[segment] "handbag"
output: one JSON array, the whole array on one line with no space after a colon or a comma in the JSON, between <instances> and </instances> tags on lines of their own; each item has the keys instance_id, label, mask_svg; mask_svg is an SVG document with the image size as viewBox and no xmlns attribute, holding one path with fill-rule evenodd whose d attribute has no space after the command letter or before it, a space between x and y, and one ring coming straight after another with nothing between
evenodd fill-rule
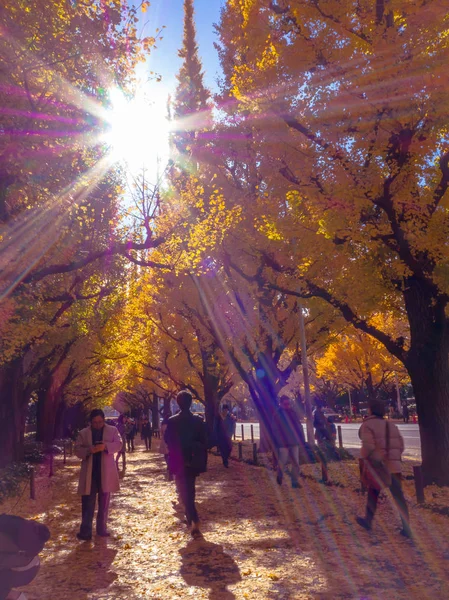
<instances>
[{"instance_id":1,"label":"handbag","mask_svg":"<svg viewBox=\"0 0 449 600\"><path fill-rule=\"evenodd\" d=\"M362 483L367 489L371 488L379 491L387 487L390 487L392 483L392 478L391 473L385 461L383 460L377 460L371 457L364 458L363 464L362 475L361 474ZM386 421L386 457L388 460L390 448L390 429L388 421ZM369 428L372 432L374 437L374 431Z\"/></svg>"}]
</instances>

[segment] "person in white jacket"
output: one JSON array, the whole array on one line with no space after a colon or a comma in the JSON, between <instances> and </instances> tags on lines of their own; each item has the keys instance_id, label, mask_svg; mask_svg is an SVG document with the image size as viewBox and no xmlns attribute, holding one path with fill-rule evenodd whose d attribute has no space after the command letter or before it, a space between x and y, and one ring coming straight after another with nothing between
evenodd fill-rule
<instances>
[{"instance_id":1,"label":"person in white jacket","mask_svg":"<svg viewBox=\"0 0 449 600\"><path fill-rule=\"evenodd\" d=\"M107 523L109 510L110 494L119 490L119 477L113 455L122 449L122 439L116 427L105 424L105 415L101 409L94 409L90 414L90 425L79 432L75 446L75 455L82 460L78 491L82 498L82 521L77 538L86 541L92 539L92 526L97 496L98 496L98 507L96 525L96 532L98 536L109 537L110 534L107 529Z\"/></svg>"}]
</instances>

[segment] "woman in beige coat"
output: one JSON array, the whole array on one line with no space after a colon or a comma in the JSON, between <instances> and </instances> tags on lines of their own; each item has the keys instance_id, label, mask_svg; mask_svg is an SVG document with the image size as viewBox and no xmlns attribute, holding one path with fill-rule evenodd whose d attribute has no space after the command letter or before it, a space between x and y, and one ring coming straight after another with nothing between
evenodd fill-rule
<instances>
[{"instance_id":1,"label":"woman in beige coat","mask_svg":"<svg viewBox=\"0 0 449 600\"><path fill-rule=\"evenodd\" d=\"M404 450L404 443L401 433L396 425L384 419L385 411L384 403L380 401L372 401L369 406L369 416L363 423L359 431L359 436L362 442L361 458L370 459L383 462L391 474L390 492L399 511L402 523L401 534L406 537L411 537L408 507L402 489L402 454ZM356 522L367 530L371 530L372 524L381 490L369 485L365 518L357 517Z\"/></svg>"},{"instance_id":2,"label":"woman in beige coat","mask_svg":"<svg viewBox=\"0 0 449 600\"><path fill-rule=\"evenodd\" d=\"M92 525L97 495L98 495L98 507L96 529L99 536L108 537L107 524L110 494L119 490L119 478L117 468L114 459L114 454L120 451L122 447L122 439L116 427L105 424L104 412L100 409L94 409L90 415L90 425L79 432L75 446L75 455L82 460L79 482L78 492L82 497L82 522L77 537L81 540L90 540L92 536Z\"/></svg>"}]
</instances>

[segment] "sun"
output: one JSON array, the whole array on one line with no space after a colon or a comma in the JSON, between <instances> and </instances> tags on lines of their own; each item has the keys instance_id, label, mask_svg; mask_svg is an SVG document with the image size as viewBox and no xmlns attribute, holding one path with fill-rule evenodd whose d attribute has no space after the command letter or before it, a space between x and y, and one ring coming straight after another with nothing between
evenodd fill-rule
<instances>
[{"instance_id":1,"label":"sun","mask_svg":"<svg viewBox=\"0 0 449 600\"><path fill-rule=\"evenodd\" d=\"M170 124L167 117L166 96L160 91L154 92L150 89L145 92L141 89L133 98L127 98L120 89L114 89L109 92L110 106L105 115L106 129L103 139L108 148L110 158L113 163L122 162L130 171L135 173L143 168L155 176L164 170L169 158L169 144Z\"/></svg>"}]
</instances>

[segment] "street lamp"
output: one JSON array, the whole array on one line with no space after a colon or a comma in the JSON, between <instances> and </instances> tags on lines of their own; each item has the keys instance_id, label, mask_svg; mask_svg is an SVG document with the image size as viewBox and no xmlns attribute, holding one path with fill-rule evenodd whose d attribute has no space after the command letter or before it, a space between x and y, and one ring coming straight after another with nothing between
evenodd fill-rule
<instances>
[{"instance_id":1,"label":"street lamp","mask_svg":"<svg viewBox=\"0 0 449 600\"><path fill-rule=\"evenodd\" d=\"M350 388L348 386L347 392L348 390L349 406L350 419L352 419L352 404Z\"/></svg>"},{"instance_id":2,"label":"street lamp","mask_svg":"<svg viewBox=\"0 0 449 600\"><path fill-rule=\"evenodd\" d=\"M400 415L402 411L401 408L401 403L400 392L399 383L396 371L394 374L395 378L395 383L397 398L397 404L398 414Z\"/></svg>"},{"instance_id":3,"label":"street lamp","mask_svg":"<svg viewBox=\"0 0 449 600\"><path fill-rule=\"evenodd\" d=\"M304 316L301 301L298 300L299 309L301 352L301 357L303 373L304 385L305 408L307 423L306 422L307 434L307 440L310 445L314 445L314 437L310 391L309 377L307 355L307 347Z\"/></svg>"}]
</instances>

